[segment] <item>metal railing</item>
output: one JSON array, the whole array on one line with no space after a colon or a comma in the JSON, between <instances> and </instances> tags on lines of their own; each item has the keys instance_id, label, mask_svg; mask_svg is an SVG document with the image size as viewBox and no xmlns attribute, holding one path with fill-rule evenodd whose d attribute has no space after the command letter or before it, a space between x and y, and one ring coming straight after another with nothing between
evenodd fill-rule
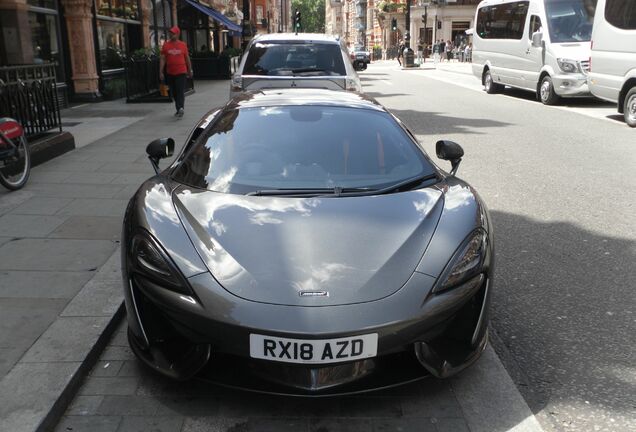
<instances>
[{"instance_id":1,"label":"metal railing","mask_svg":"<svg viewBox=\"0 0 636 432\"><path fill-rule=\"evenodd\" d=\"M56 86L55 63L47 63L43 64L0 67L0 117L10 117L19 121L25 130L27 137L31 137L39 135L56 128L62 129L59 103Z\"/></svg>"},{"instance_id":2,"label":"metal railing","mask_svg":"<svg viewBox=\"0 0 636 432\"><path fill-rule=\"evenodd\" d=\"M124 71L127 102L148 100L149 101L162 101L160 100L170 101L172 97L160 95L160 87L159 71L160 59L156 56L142 56L144 57L131 58L124 61ZM186 79L186 93L190 92L194 90L194 84L192 79Z\"/></svg>"}]
</instances>

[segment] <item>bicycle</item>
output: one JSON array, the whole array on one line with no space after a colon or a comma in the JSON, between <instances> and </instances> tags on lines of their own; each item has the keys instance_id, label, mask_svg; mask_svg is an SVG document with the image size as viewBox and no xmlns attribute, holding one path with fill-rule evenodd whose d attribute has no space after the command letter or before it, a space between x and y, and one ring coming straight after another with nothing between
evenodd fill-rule
<instances>
[{"instance_id":1,"label":"bicycle","mask_svg":"<svg viewBox=\"0 0 636 432\"><path fill-rule=\"evenodd\" d=\"M30 152L23 128L16 120L9 118L0 118L0 183L6 188L10 190L17 190L23 187L29 178L31 165L31 157Z\"/></svg>"}]
</instances>

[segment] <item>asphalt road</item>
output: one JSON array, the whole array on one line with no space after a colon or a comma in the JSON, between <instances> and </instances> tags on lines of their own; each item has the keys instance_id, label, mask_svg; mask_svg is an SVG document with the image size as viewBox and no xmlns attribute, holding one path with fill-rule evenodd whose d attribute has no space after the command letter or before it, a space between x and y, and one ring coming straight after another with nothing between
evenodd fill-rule
<instances>
[{"instance_id":1,"label":"asphalt road","mask_svg":"<svg viewBox=\"0 0 636 432\"><path fill-rule=\"evenodd\" d=\"M433 158L435 141L442 138L456 141L464 147L466 155L457 173L477 189L490 208L496 231L497 265L492 321L495 348L524 397L546 431L636 431L636 175L636 132L618 120L613 107L590 100L568 101L566 107L545 107L524 93L509 91L502 95L488 95L481 90L478 79L465 74L466 69L402 71L395 62L374 63L361 75L366 92L377 98L412 129ZM442 160L438 165L448 168Z\"/></svg>"}]
</instances>

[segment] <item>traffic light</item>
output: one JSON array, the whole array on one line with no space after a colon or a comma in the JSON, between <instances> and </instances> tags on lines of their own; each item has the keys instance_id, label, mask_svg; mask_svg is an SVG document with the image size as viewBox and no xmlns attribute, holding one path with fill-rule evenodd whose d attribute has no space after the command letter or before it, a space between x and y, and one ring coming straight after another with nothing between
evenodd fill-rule
<instances>
[{"instance_id":1,"label":"traffic light","mask_svg":"<svg viewBox=\"0 0 636 432\"><path fill-rule=\"evenodd\" d=\"M295 13L294 23L294 27L297 34L301 29L301 12L297 9Z\"/></svg>"},{"instance_id":2,"label":"traffic light","mask_svg":"<svg viewBox=\"0 0 636 432\"><path fill-rule=\"evenodd\" d=\"M392 31L397 31L397 20L396 18L392 18L391 25Z\"/></svg>"},{"instance_id":3,"label":"traffic light","mask_svg":"<svg viewBox=\"0 0 636 432\"><path fill-rule=\"evenodd\" d=\"M426 24L427 22L427 15L423 14L425 15L422 15L422 23Z\"/></svg>"}]
</instances>

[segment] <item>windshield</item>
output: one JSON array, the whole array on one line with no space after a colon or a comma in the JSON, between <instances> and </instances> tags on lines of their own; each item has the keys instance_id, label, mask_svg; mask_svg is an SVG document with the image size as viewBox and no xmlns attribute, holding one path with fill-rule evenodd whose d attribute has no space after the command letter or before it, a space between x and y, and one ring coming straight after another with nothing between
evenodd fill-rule
<instances>
[{"instance_id":1,"label":"windshield","mask_svg":"<svg viewBox=\"0 0 636 432\"><path fill-rule=\"evenodd\" d=\"M550 40L554 43L574 42L591 41L591 36L594 13L596 6L597 0L545 0L546 11L550 36Z\"/></svg>"},{"instance_id":2,"label":"windshield","mask_svg":"<svg viewBox=\"0 0 636 432\"><path fill-rule=\"evenodd\" d=\"M309 105L305 106L284 106L232 109L226 112L199 137L173 173L173 178L182 183L219 192L242 194L275 189L320 189L324 188L381 189L413 177L434 174L434 168L411 138L388 113L364 109Z\"/></svg>"},{"instance_id":3,"label":"windshield","mask_svg":"<svg viewBox=\"0 0 636 432\"><path fill-rule=\"evenodd\" d=\"M342 76L346 74L340 46L336 44L316 43L256 43L250 48L243 71L243 75L290 76L304 75L333 76Z\"/></svg>"}]
</instances>

